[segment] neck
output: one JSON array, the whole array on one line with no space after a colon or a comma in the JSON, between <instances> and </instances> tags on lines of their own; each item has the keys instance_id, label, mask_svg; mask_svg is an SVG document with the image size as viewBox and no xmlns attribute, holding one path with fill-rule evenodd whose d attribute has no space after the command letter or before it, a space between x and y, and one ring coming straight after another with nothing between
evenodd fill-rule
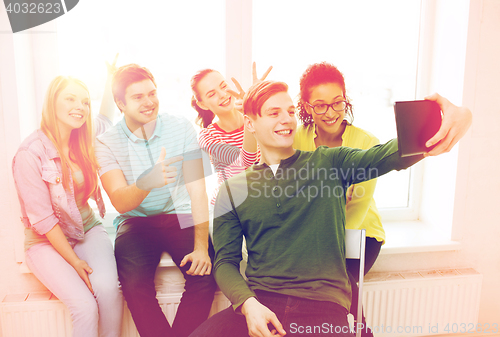
<instances>
[{"instance_id":1,"label":"neck","mask_svg":"<svg viewBox=\"0 0 500 337\"><path fill-rule=\"evenodd\" d=\"M316 126L315 127L315 132L317 136L315 139L315 142L317 146L321 145L325 145L329 147L334 147L341 146L342 144L342 136L344 132L345 128L345 123L343 122L340 127L336 133L328 133L321 129Z\"/></svg>"},{"instance_id":2,"label":"neck","mask_svg":"<svg viewBox=\"0 0 500 337\"><path fill-rule=\"evenodd\" d=\"M224 115L218 116L219 120L217 123L219 127L226 131L232 131L237 129L243 126L243 121L244 119L242 114L238 111L234 109L229 113Z\"/></svg>"},{"instance_id":3,"label":"neck","mask_svg":"<svg viewBox=\"0 0 500 337\"><path fill-rule=\"evenodd\" d=\"M148 123L134 126L133 129L132 129L127 122L127 126L132 133L138 138L148 140L153 134L155 130L156 124L156 119L154 119L154 120Z\"/></svg>"},{"instance_id":4,"label":"neck","mask_svg":"<svg viewBox=\"0 0 500 337\"><path fill-rule=\"evenodd\" d=\"M271 149L263 147L260 148L261 154L261 158L260 163L262 164L264 163L268 165L280 164L282 160L289 158L295 154L296 150L291 147L285 149L281 148L277 149Z\"/></svg>"}]
</instances>

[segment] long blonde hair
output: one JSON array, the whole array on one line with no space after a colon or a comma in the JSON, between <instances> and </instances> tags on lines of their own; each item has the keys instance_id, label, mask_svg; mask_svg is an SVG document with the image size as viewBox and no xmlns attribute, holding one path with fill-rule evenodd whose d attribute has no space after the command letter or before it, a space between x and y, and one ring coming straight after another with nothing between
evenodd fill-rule
<instances>
[{"instance_id":1,"label":"long blonde hair","mask_svg":"<svg viewBox=\"0 0 500 337\"><path fill-rule=\"evenodd\" d=\"M79 128L71 131L69 143L69 155L82 171L84 178L84 202L96 191L98 183L97 172L99 168L94 152L93 141L93 129L90 102L89 100L89 112L83 125ZM55 108L56 101L61 91L65 89L70 83L75 83L82 87L89 93L87 86L81 81L72 77L62 76L57 76L50 84L47 90L43 105L42 114L41 129L44 133L52 142L56 148L60 156L61 160L63 184L65 190L70 191L70 180L68 160L63 154L61 150L61 138L58 126Z\"/></svg>"}]
</instances>

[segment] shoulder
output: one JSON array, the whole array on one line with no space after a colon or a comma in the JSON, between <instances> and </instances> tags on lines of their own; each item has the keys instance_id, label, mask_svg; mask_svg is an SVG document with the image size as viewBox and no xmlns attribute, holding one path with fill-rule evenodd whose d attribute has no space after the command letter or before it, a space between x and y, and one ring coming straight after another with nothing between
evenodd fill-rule
<instances>
[{"instance_id":1,"label":"shoulder","mask_svg":"<svg viewBox=\"0 0 500 337\"><path fill-rule=\"evenodd\" d=\"M169 128L181 126L188 127L186 126L192 127L192 125L188 120L188 119L182 116L174 115L167 113L163 113L158 115L158 118L162 121L162 125L166 125L168 129Z\"/></svg>"},{"instance_id":2,"label":"shoulder","mask_svg":"<svg viewBox=\"0 0 500 337\"><path fill-rule=\"evenodd\" d=\"M96 138L99 142L96 142L96 146L100 143L106 144L111 142L115 142L126 136L121 126L121 122L118 122L118 123L114 125L109 128L103 133L97 136Z\"/></svg>"},{"instance_id":3,"label":"shoulder","mask_svg":"<svg viewBox=\"0 0 500 337\"><path fill-rule=\"evenodd\" d=\"M294 137L294 142L293 144L294 148L302 150L310 150L308 151L314 150L315 146L313 142L315 137L315 127L313 123L308 126L300 125L297 129L296 133Z\"/></svg>"},{"instance_id":4,"label":"shoulder","mask_svg":"<svg viewBox=\"0 0 500 337\"><path fill-rule=\"evenodd\" d=\"M46 151L46 145L51 145L55 151L55 147L52 144L50 140L46 137L40 129L38 129L32 133L25 139L23 141L20 145L16 154L23 151L27 151L31 153L39 156ZM45 143L42 139L42 136L46 138Z\"/></svg>"}]
</instances>

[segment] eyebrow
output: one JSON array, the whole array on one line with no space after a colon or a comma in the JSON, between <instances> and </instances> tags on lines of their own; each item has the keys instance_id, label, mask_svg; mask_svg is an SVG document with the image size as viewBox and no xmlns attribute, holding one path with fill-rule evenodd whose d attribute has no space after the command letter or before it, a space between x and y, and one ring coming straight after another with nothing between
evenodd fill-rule
<instances>
[{"instance_id":1,"label":"eyebrow","mask_svg":"<svg viewBox=\"0 0 500 337\"><path fill-rule=\"evenodd\" d=\"M209 90L205 95L209 95L208 94L215 91L215 89L211 89L213 90ZM225 82L225 80L223 80L219 85L220 88Z\"/></svg>"},{"instance_id":2,"label":"eyebrow","mask_svg":"<svg viewBox=\"0 0 500 337\"><path fill-rule=\"evenodd\" d=\"M339 95L333 98L334 102L337 98L341 97L339 98L344 98L344 97L343 95ZM314 101L313 102L313 103L320 102L327 102L324 100L319 99Z\"/></svg>"},{"instance_id":3,"label":"eyebrow","mask_svg":"<svg viewBox=\"0 0 500 337\"><path fill-rule=\"evenodd\" d=\"M265 113L269 113L277 111L279 112L282 109L279 107L271 107L267 109L266 108ZM295 109L295 106L294 105L290 105L286 110Z\"/></svg>"}]
</instances>

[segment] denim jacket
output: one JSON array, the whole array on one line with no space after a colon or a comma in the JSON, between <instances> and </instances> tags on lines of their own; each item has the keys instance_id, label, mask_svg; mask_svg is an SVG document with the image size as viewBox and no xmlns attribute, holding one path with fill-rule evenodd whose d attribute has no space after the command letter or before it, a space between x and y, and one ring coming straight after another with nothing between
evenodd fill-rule
<instances>
[{"instance_id":1,"label":"denim jacket","mask_svg":"<svg viewBox=\"0 0 500 337\"><path fill-rule=\"evenodd\" d=\"M84 225L75 198L75 190L71 182L69 191L64 190L62 179L62 169L60 156L52 142L41 130L36 130L22 142L13 160L12 165L13 174L20 203L22 216L21 220L26 228L30 228L40 235L44 235L48 232L58 223L71 245L84 238ZM99 186L93 196L98 206L101 217L106 213ZM101 124L112 124L106 117L96 118L98 130L104 130ZM71 170L68 170L70 177L72 183Z\"/></svg>"}]
</instances>

